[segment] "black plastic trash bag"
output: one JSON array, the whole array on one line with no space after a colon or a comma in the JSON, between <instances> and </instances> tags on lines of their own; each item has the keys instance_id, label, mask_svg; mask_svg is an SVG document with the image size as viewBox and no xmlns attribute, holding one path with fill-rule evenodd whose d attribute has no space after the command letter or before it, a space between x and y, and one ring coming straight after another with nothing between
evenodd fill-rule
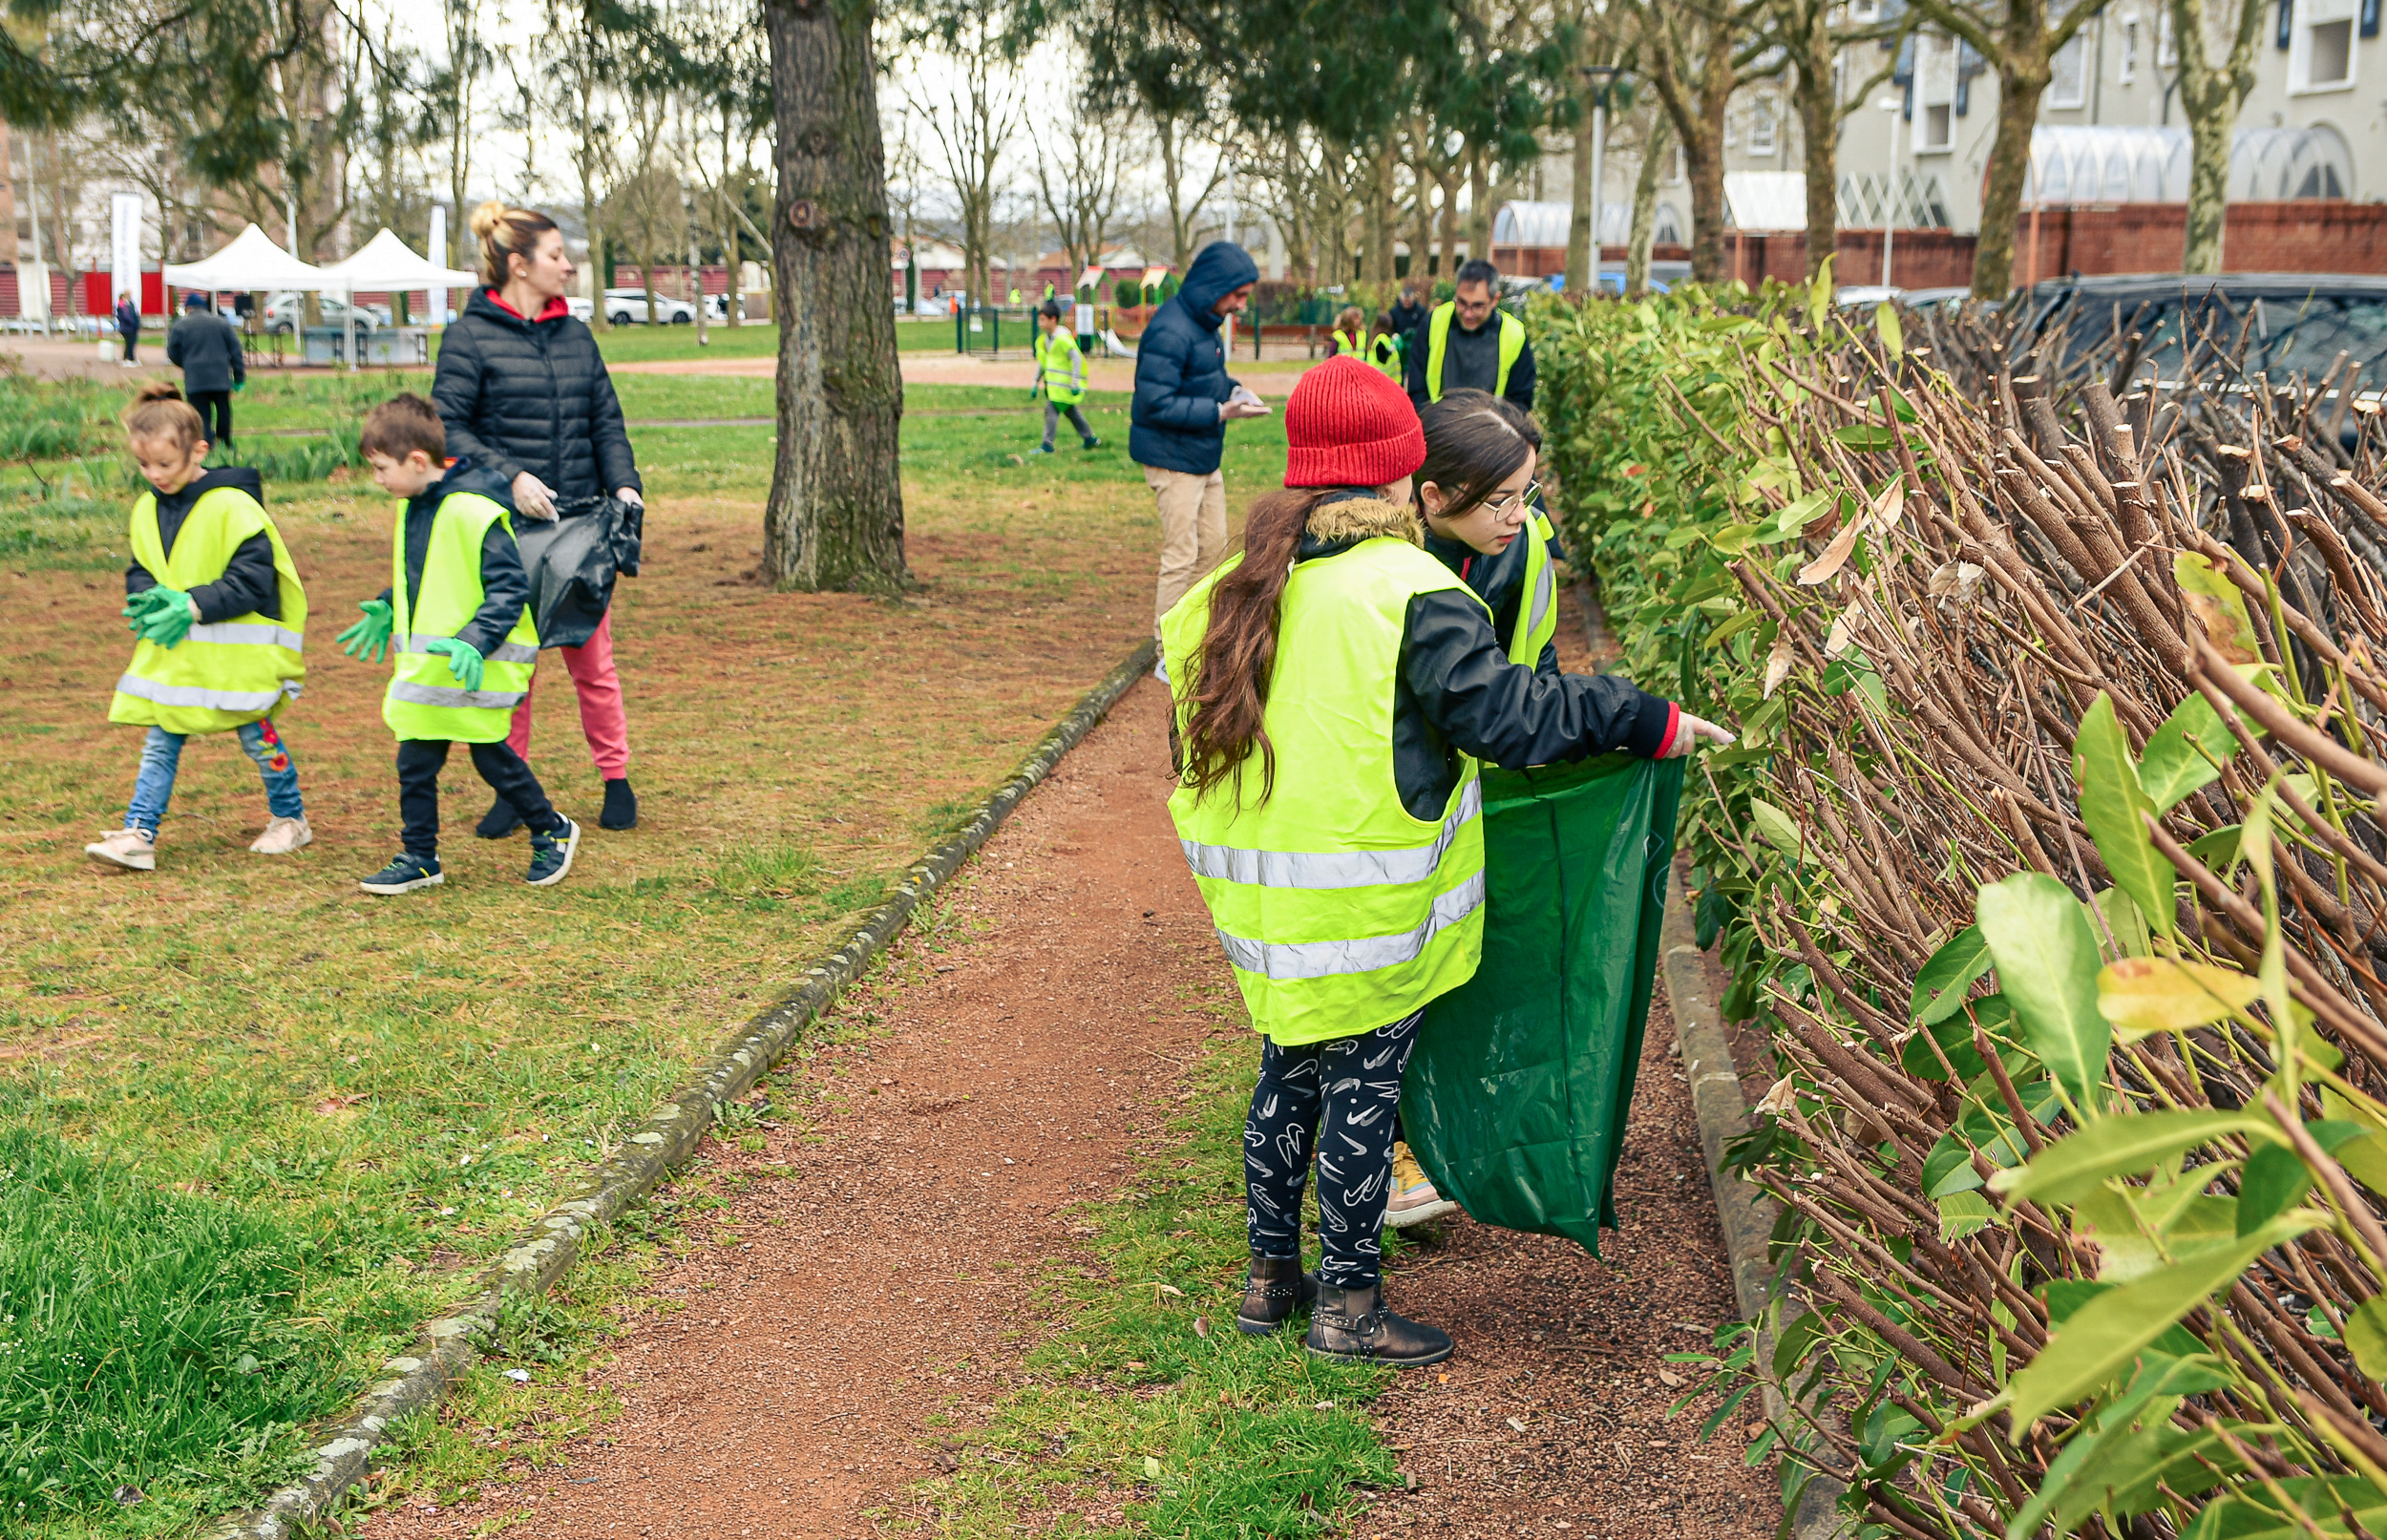
<instances>
[{"instance_id":1,"label":"black plastic trash bag","mask_svg":"<svg viewBox=\"0 0 2387 1540\"><path fill-rule=\"evenodd\" d=\"M617 575L638 576L643 533L643 510L610 496L559 500L557 519L538 520L518 515L514 528L530 586L530 604L542 648L585 645L606 614Z\"/></svg>"},{"instance_id":2,"label":"black plastic trash bag","mask_svg":"<svg viewBox=\"0 0 2387 1540\"><path fill-rule=\"evenodd\" d=\"M1596 1255L1598 1229L1617 1225L1610 1189L1622 1142L1653 983L1684 760L1647 761L1618 753L1529 771L1483 770L1487 897L1483 961L1472 981L1429 1006L1405 1082L1403 1115L1406 1142L1439 1191L1482 1223L1574 1238Z\"/></svg>"}]
</instances>

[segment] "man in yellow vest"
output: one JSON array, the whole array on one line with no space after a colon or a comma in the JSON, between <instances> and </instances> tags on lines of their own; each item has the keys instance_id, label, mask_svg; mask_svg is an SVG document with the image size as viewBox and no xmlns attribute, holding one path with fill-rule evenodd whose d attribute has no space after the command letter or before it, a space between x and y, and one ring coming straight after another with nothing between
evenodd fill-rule
<instances>
[{"instance_id":1,"label":"man in yellow vest","mask_svg":"<svg viewBox=\"0 0 2387 1540\"><path fill-rule=\"evenodd\" d=\"M445 882L438 856L438 778L454 743L466 743L475 769L532 832L528 884L545 886L560 881L572 864L581 827L556 810L525 762L507 743L514 708L526 697L539 645L529 584L513 533L507 478L464 461L447 462L445 427L433 406L419 396L403 393L372 409L363 426L359 447L379 487L401 498L393 534L391 587L360 606L366 617L336 639L350 657L394 655L382 715L397 738L403 851L386 868L359 882L365 892L392 897Z\"/></svg>"},{"instance_id":2,"label":"man in yellow vest","mask_svg":"<svg viewBox=\"0 0 2387 1540\"><path fill-rule=\"evenodd\" d=\"M1046 401L1043 441L1039 453L1053 454L1059 417L1065 413L1081 437L1083 450L1099 448L1101 440L1092 433L1080 407L1086 392L1083 354L1073 334L1061 325L1061 307L1056 300L1047 299L1038 311L1039 335L1032 344L1038 372L1030 396L1041 390Z\"/></svg>"},{"instance_id":3,"label":"man in yellow vest","mask_svg":"<svg viewBox=\"0 0 2387 1540\"><path fill-rule=\"evenodd\" d=\"M1531 411L1535 381L1534 357L1519 318L1496 306L1499 274L1489 262L1474 260L1461 265L1455 277L1455 297L1433 309L1408 349L1406 390L1419 411L1453 389L1477 389L1503 397L1524 411Z\"/></svg>"}]
</instances>

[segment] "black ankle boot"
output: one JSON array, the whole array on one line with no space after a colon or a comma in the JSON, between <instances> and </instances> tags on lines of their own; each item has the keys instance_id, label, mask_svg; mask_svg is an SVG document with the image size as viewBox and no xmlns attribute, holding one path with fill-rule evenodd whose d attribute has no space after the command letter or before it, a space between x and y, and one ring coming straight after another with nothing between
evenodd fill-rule
<instances>
[{"instance_id":1,"label":"black ankle boot","mask_svg":"<svg viewBox=\"0 0 2387 1540\"><path fill-rule=\"evenodd\" d=\"M522 828L522 820L518 812L511 802L500 795L475 827L475 834L484 839L500 839L508 837Z\"/></svg>"},{"instance_id":2,"label":"black ankle boot","mask_svg":"<svg viewBox=\"0 0 2387 1540\"><path fill-rule=\"evenodd\" d=\"M604 785L604 799L599 822L604 829L619 831L636 827L638 812L637 798L626 777L605 780Z\"/></svg>"},{"instance_id":3,"label":"black ankle boot","mask_svg":"<svg viewBox=\"0 0 2387 1540\"><path fill-rule=\"evenodd\" d=\"M1384 1305L1380 1285L1362 1289L1341 1289L1320 1283L1305 1346L1313 1356L1413 1368L1447 1360L1454 1350L1450 1336L1437 1328L1405 1318Z\"/></svg>"},{"instance_id":4,"label":"black ankle boot","mask_svg":"<svg viewBox=\"0 0 2387 1540\"><path fill-rule=\"evenodd\" d=\"M1263 1335L1277 1330L1297 1309L1311 1306L1320 1291L1315 1276L1302 1272L1299 1258L1274 1258L1253 1254L1246 1292L1237 1316L1238 1330L1251 1335Z\"/></svg>"}]
</instances>

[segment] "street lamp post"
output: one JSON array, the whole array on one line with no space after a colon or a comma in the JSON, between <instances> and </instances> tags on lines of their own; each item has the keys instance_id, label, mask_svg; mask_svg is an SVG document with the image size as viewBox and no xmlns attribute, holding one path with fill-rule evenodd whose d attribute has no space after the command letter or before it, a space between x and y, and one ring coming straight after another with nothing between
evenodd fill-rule
<instances>
[{"instance_id":1,"label":"street lamp post","mask_svg":"<svg viewBox=\"0 0 2387 1540\"><path fill-rule=\"evenodd\" d=\"M1609 95L1616 78L1626 72L1620 66L1585 66L1581 71L1593 83L1593 136L1590 176L1590 258L1587 288L1590 293L1598 293L1602 245L1600 230L1603 210L1604 172L1604 131Z\"/></svg>"},{"instance_id":2,"label":"street lamp post","mask_svg":"<svg viewBox=\"0 0 2387 1540\"><path fill-rule=\"evenodd\" d=\"M1885 95L1876 103L1879 108L1893 115L1891 118L1889 180L1890 198L1885 221L1880 283L1886 288L1891 285L1892 237L1899 203L1898 176L1898 149L1899 132L1903 117L1903 99L1894 95Z\"/></svg>"}]
</instances>

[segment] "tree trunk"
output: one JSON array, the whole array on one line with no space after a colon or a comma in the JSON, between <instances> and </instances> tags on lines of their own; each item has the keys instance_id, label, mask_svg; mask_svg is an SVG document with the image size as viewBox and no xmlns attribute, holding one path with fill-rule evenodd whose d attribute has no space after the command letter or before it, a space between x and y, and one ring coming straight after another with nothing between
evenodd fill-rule
<instances>
[{"instance_id":1,"label":"tree trunk","mask_svg":"<svg viewBox=\"0 0 2387 1540\"><path fill-rule=\"evenodd\" d=\"M1653 114L1635 184L1632 206L1632 222L1625 263L1624 283L1626 295L1637 298L1646 292L1654 232L1654 215L1662 162L1671 141L1671 123L1666 115L1661 111Z\"/></svg>"},{"instance_id":2,"label":"tree trunk","mask_svg":"<svg viewBox=\"0 0 2387 1540\"><path fill-rule=\"evenodd\" d=\"M1812 281L1836 253L1837 136L1841 114L1835 95L1834 47L1828 27L1818 19L1807 30L1806 49L1795 72L1793 87L1801 132L1806 185L1806 277Z\"/></svg>"},{"instance_id":3,"label":"tree trunk","mask_svg":"<svg viewBox=\"0 0 2387 1540\"><path fill-rule=\"evenodd\" d=\"M1566 292L1576 297L1592 293L1597 265L1596 232L1600 189L1592 185L1594 159L1595 108L1587 101L1575 128L1573 148L1573 194L1565 277Z\"/></svg>"},{"instance_id":4,"label":"tree trunk","mask_svg":"<svg viewBox=\"0 0 2387 1540\"><path fill-rule=\"evenodd\" d=\"M1432 205L1431 189L1438 183L1422 155L1412 167L1416 197L1416 217L1410 265L1406 281L1425 292L1431 283L1434 209Z\"/></svg>"},{"instance_id":5,"label":"tree trunk","mask_svg":"<svg viewBox=\"0 0 2387 1540\"><path fill-rule=\"evenodd\" d=\"M2014 287L2017 223L2029 165L2030 136L2038 118L2040 98L2049 75L2042 34L2035 22L2031 24L2040 42L2035 69L1999 70L1999 98L1996 136L1990 154L1971 295L1975 298L2003 301Z\"/></svg>"},{"instance_id":6,"label":"tree trunk","mask_svg":"<svg viewBox=\"0 0 2387 1540\"><path fill-rule=\"evenodd\" d=\"M1368 244L1365 265L1368 281L1389 287L1395 277L1396 219L1394 190L1397 157L1397 143L1388 137L1374 159L1374 173L1370 189Z\"/></svg>"},{"instance_id":7,"label":"tree trunk","mask_svg":"<svg viewBox=\"0 0 2387 1540\"><path fill-rule=\"evenodd\" d=\"M1729 277L1725 256L1722 139L1725 116L1734 81L1733 57L1736 33L1722 25L1709 25L1700 61L1696 134L1684 134L1693 231L1693 279L1703 284L1722 283Z\"/></svg>"},{"instance_id":8,"label":"tree trunk","mask_svg":"<svg viewBox=\"0 0 2387 1540\"><path fill-rule=\"evenodd\" d=\"M1470 200L1467 230L1468 260L1489 260L1490 240L1493 223L1493 212L1490 205L1492 188L1486 153L1478 147L1470 151L1468 167L1468 179Z\"/></svg>"},{"instance_id":9,"label":"tree trunk","mask_svg":"<svg viewBox=\"0 0 2387 1540\"><path fill-rule=\"evenodd\" d=\"M2192 145L2182 270L2185 274L2218 275L2223 269L2227 181L2236 111L2227 100L2219 113L2188 111Z\"/></svg>"},{"instance_id":10,"label":"tree trunk","mask_svg":"<svg viewBox=\"0 0 2387 1540\"><path fill-rule=\"evenodd\" d=\"M778 431L772 487L765 514L763 570L774 586L785 589L894 592L911 585L904 554L898 442L902 398L891 306L887 302L888 218L872 32L876 6L829 0L767 0L765 17L771 51L777 180L771 244L780 320L777 377Z\"/></svg>"}]
</instances>

